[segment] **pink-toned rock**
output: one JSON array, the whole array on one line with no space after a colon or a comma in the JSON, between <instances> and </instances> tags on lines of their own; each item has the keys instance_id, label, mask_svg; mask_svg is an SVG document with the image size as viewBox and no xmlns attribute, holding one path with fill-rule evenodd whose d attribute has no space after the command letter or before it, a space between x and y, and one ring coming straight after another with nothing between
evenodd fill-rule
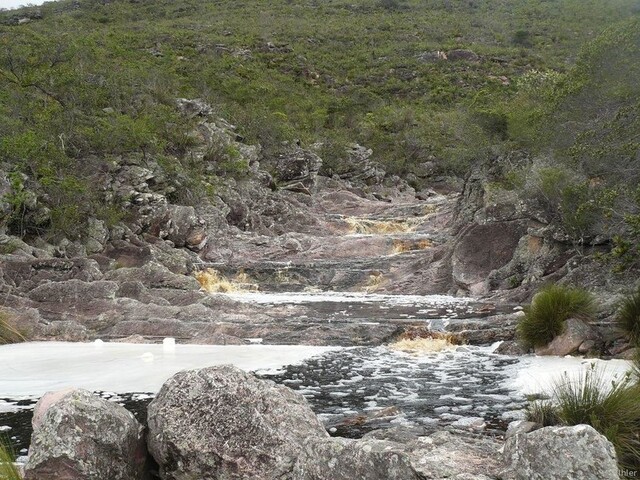
<instances>
[{"instance_id":1,"label":"pink-toned rock","mask_svg":"<svg viewBox=\"0 0 640 480\"><path fill-rule=\"evenodd\" d=\"M565 325L565 329L563 333L556 337L545 347L539 347L534 350L537 355L545 355L564 356L576 352L582 344L589 340L598 340L598 335L594 328L581 320L571 318L566 320Z\"/></svg>"},{"instance_id":2,"label":"pink-toned rock","mask_svg":"<svg viewBox=\"0 0 640 480\"><path fill-rule=\"evenodd\" d=\"M37 404L33 424L34 430L32 435L28 461L25 467L25 480L91 480L95 479L116 480L144 480L149 477L146 468L147 454L142 426L137 421L133 415L121 406L103 399L85 390L75 389L46 394Z\"/></svg>"}]
</instances>

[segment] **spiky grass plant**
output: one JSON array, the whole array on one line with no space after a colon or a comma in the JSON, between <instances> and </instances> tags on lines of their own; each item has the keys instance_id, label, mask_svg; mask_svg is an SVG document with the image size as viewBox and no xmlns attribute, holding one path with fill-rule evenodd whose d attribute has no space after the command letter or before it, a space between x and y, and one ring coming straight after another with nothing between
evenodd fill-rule
<instances>
[{"instance_id":1,"label":"spiky grass plant","mask_svg":"<svg viewBox=\"0 0 640 480\"><path fill-rule=\"evenodd\" d=\"M633 344L640 346L640 286L634 293L629 295L622 301L616 317L617 326Z\"/></svg>"},{"instance_id":2,"label":"spiky grass plant","mask_svg":"<svg viewBox=\"0 0 640 480\"><path fill-rule=\"evenodd\" d=\"M571 317L587 320L592 319L596 312L595 300L590 293L583 289L557 285L548 285L536 294L531 304L524 309L525 315L518 325L517 330L518 337L525 347L541 347L546 345L564 330L566 320Z\"/></svg>"},{"instance_id":3,"label":"spiky grass plant","mask_svg":"<svg viewBox=\"0 0 640 480\"><path fill-rule=\"evenodd\" d=\"M558 413L558 408L553 402L547 399L548 400L537 400L529 403L526 409L526 420L537 423L544 427L557 425L561 422Z\"/></svg>"},{"instance_id":4,"label":"spiky grass plant","mask_svg":"<svg viewBox=\"0 0 640 480\"><path fill-rule=\"evenodd\" d=\"M21 476L14 462L13 456L11 453L10 448L6 447L0 441L0 479L5 480L21 480Z\"/></svg>"},{"instance_id":5,"label":"spiky grass plant","mask_svg":"<svg viewBox=\"0 0 640 480\"><path fill-rule=\"evenodd\" d=\"M602 370L592 367L580 377L574 378L564 377L554 385L553 394L557 414L561 424L569 425L588 424L606 437L616 449L620 466L626 468L637 468L640 464L640 386L632 381L631 374L618 381L609 381Z\"/></svg>"},{"instance_id":6,"label":"spiky grass plant","mask_svg":"<svg viewBox=\"0 0 640 480\"><path fill-rule=\"evenodd\" d=\"M13 343L17 343L22 342L26 340L24 336L20 331L13 323L10 318L8 314L0 310L0 345Z\"/></svg>"}]
</instances>

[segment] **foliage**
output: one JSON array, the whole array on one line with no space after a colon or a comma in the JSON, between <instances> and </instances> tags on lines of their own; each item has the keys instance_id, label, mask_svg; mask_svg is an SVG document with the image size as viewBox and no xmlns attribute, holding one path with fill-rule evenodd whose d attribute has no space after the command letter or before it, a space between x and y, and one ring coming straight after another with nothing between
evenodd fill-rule
<instances>
[{"instance_id":1,"label":"foliage","mask_svg":"<svg viewBox=\"0 0 640 480\"><path fill-rule=\"evenodd\" d=\"M601 92L597 106L606 104L606 82L590 83L586 80L599 66L588 60L602 55L617 37L613 34L584 51L574 72L567 72L581 46L612 23L632 17L638 0L544 2L527 0L472 2L405 0L336 0L331 2L270 0L267 8L262 2L171 0L60 1L39 6L39 17L19 25L20 12L0 12L0 167L19 177L23 188L12 190L12 234L79 236L85 218L102 215L101 173L109 168L106 157L139 157L172 166L175 179L190 187L183 200L193 202L203 174L205 185L216 185L215 176L243 177L246 167L227 151L218 171L204 172L186 159L195 139L190 134L197 119L181 117L174 105L175 98L200 98L215 107L216 113L238 126L238 135L248 143L261 143L263 156L277 156L284 142L299 139L305 146L319 142L327 146L326 172L339 172L345 168L341 147L355 142L373 149L373 158L392 174L409 175L425 162L432 162L435 174L464 176L470 167L519 142L537 151L558 141L541 126L570 123L570 115L556 115L559 109L578 116L580 102L571 101L571 94L588 99L588 92ZM615 129L636 127L633 104L625 114L605 116L606 128L593 121L575 131L576 148L566 144L561 151L590 165L601 153L596 138L616 147L603 152L609 160L628 155L636 141L620 142ZM472 48L482 61L428 61L424 53ZM52 214L41 224L25 214L24 193L34 192ZM628 84L615 83L615 98L634 98ZM632 52L633 42L620 42L622 56ZM571 200L580 203L585 193L581 189ZM622 216L640 212L616 207ZM627 78L637 78L632 64Z\"/></svg>"},{"instance_id":2,"label":"foliage","mask_svg":"<svg viewBox=\"0 0 640 480\"><path fill-rule=\"evenodd\" d=\"M633 344L640 346L640 288L637 288L635 292L629 295L624 298L617 313L616 319L618 328L622 331Z\"/></svg>"},{"instance_id":3,"label":"foliage","mask_svg":"<svg viewBox=\"0 0 640 480\"><path fill-rule=\"evenodd\" d=\"M596 309L595 302L591 294L582 289L558 285L550 285L543 288L535 295L531 304L525 308L525 315L517 326L517 333L520 340L526 347L540 347L546 345L564 330L565 322L569 317L588 319L592 318Z\"/></svg>"},{"instance_id":4,"label":"foliage","mask_svg":"<svg viewBox=\"0 0 640 480\"><path fill-rule=\"evenodd\" d=\"M640 127L640 85L636 80L640 74L640 20L636 17L610 27L593 41L584 45L574 66L566 72L533 70L519 78L517 92L508 107L508 129L511 139L530 150L539 159L530 167L530 173L538 182L534 189L555 225L561 226L576 244L583 244L598 236L611 239L612 250L606 257L614 261L617 271L640 265L640 142L637 133ZM541 157L545 168L540 169Z\"/></svg>"},{"instance_id":5,"label":"foliage","mask_svg":"<svg viewBox=\"0 0 640 480\"><path fill-rule=\"evenodd\" d=\"M0 345L5 344L22 342L26 340L24 336L17 327L16 327L8 314L1 310L0 311Z\"/></svg>"},{"instance_id":6,"label":"foliage","mask_svg":"<svg viewBox=\"0 0 640 480\"><path fill-rule=\"evenodd\" d=\"M22 480L20 474L17 468L14 464L14 456L10 453L10 449L1 444L0 445L0 479L5 480ZM10 443L6 442L7 446Z\"/></svg>"},{"instance_id":7,"label":"foliage","mask_svg":"<svg viewBox=\"0 0 640 480\"><path fill-rule=\"evenodd\" d=\"M544 427L557 425L561 422L558 413L558 409L554 403L548 400L536 400L528 404L526 410L526 420L537 423Z\"/></svg>"},{"instance_id":8,"label":"foliage","mask_svg":"<svg viewBox=\"0 0 640 480\"><path fill-rule=\"evenodd\" d=\"M619 381L608 383L603 372L593 368L586 371L582 377L577 379L564 378L555 384L554 397L557 403L558 415L562 423L568 425L588 424L606 437L614 446L618 455L619 465L626 468L638 468L640 457L640 386L633 384L628 376Z\"/></svg>"}]
</instances>

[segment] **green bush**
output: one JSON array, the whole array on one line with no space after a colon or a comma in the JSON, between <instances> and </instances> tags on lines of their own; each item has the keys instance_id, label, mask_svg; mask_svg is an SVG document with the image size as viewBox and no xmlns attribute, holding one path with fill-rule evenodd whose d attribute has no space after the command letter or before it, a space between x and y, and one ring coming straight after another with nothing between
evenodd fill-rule
<instances>
[{"instance_id":1,"label":"green bush","mask_svg":"<svg viewBox=\"0 0 640 480\"><path fill-rule=\"evenodd\" d=\"M554 385L554 398L556 402L558 416L562 424L571 425L588 424L606 437L615 446L620 467L637 468L640 464L640 386L632 383L630 375L620 381L609 382L602 371L592 368L579 378L571 379L566 376Z\"/></svg>"},{"instance_id":2,"label":"green bush","mask_svg":"<svg viewBox=\"0 0 640 480\"><path fill-rule=\"evenodd\" d=\"M633 344L640 346L640 288L638 288L635 293L627 296L622 302L617 314L617 318L616 319L618 328L622 331Z\"/></svg>"},{"instance_id":3,"label":"green bush","mask_svg":"<svg viewBox=\"0 0 640 480\"><path fill-rule=\"evenodd\" d=\"M591 294L582 289L557 285L551 285L544 288L534 296L532 303L524 309L525 315L517 327L517 333L521 342L528 348L545 346L564 330L566 320L571 317L587 320L592 318L596 310L595 302Z\"/></svg>"}]
</instances>

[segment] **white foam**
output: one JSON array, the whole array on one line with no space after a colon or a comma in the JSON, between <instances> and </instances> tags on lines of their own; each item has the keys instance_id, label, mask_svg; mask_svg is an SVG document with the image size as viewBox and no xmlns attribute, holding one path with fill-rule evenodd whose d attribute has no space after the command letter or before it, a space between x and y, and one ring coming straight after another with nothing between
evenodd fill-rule
<instances>
[{"instance_id":1,"label":"white foam","mask_svg":"<svg viewBox=\"0 0 640 480\"><path fill-rule=\"evenodd\" d=\"M573 380L578 379L589 369L594 368L608 379L620 381L631 368L631 362L623 360L584 359L579 357L530 356L523 358L511 368L516 370L511 372L510 379L506 386L524 395L551 394L554 384L562 380L564 375Z\"/></svg>"},{"instance_id":2,"label":"white foam","mask_svg":"<svg viewBox=\"0 0 640 480\"><path fill-rule=\"evenodd\" d=\"M343 303L383 303L387 306L399 305L410 306L415 305L437 307L464 304L475 300L468 297L455 297L443 295L430 295L426 296L412 295L401 295L379 294L356 292L297 292L277 293L255 292L232 292L225 295L239 302L261 304L297 304L322 302Z\"/></svg>"},{"instance_id":3,"label":"white foam","mask_svg":"<svg viewBox=\"0 0 640 480\"><path fill-rule=\"evenodd\" d=\"M104 343L99 349L92 343L46 342L29 342L17 344L0 346L0 362L3 366L3 374L0 380L0 397L13 398L24 396L40 396L48 391L71 387L81 387L92 391L103 390L117 393L140 392L157 392L166 379L181 370L224 364L232 364L246 371L276 371L289 364L294 364L338 347L247 345L214 346L210 345L175 345L175 351L166 351L163 344L142 344ZM14 405L3 405L0 401L0 412L4 409L16 410Z\"/></svg>"}]
</instances>

